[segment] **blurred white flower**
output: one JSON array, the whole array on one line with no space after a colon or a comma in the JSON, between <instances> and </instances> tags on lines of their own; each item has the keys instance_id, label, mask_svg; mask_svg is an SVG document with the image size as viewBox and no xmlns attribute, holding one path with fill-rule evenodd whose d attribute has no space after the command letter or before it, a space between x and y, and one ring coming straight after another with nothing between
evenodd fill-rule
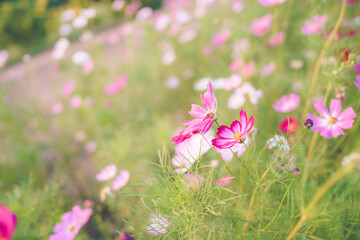
<instances>
[{"instance_id":1,"label":"blurred white flower","mask_svg":"<svg viewBox=\"0 0 360 240\"><path fill-rule=\"evenodd\" d=\"M163 54L162 58L162 62L164 65L168 65L172 64L175 60L176 58L176 54L174 50L172 49L168 49L170 50L166 50Z\"/></svg>"},{"instance_id":2,"label":"blurred white flower","mask_svg":"<svg viewBox=\"0 0 360 240\"><path fill-rule=\"evenodd\" d=\"M96 9L92 7L88 8L85 8L80 10L80 15L84 16L88 19L91 19L95 17L96 15Z\"/></svg>"},{"instance_id":3,"label":"blurred white flower","mask_svg":"<svg viewBox=\"0 0 360 240\"><path fill-rule=\"evenodd\" d=\"M349 164L354 164L359 170L360 168L360 153L356 152L355 152L351 153L351 154L344 157L341 163L343 167L344 166L345 166Z\"/></svg>"},{"instance_id":4,"label":"blurred white flower","mask_svg":"<svg viewBox=\"0 0 360 240\"><path fill-rule=\"evenodd\" d=\"M193 27L189 28L187 28L182 32L178 38L178 42L182 44L184 44L190 42L196 38L197 34L197 30Z\"/></svg>"},{"instance_id":5,"label":"blurred white flower","mask_svg":"<svg viewBox=\"0 0 360 240\"><path fill-rule=\"evenodd\" d=\"M173 76L169 77L166 81L166 84L167 88L172 89L176 89L180 84L180 80L179 78L175 76Z\"/></svg>"},{"instance_id":6,"label":"blurred white flower","mask_svg":"<svg viewBox=\"0 0 360 240\"><path fill-rule=\"evenodd\" d=\"M85 43L90 41L94 38L94 34L92 32L88 31L87 31L83 33L82 33L80 37L80 41Z\"/></svg>"},{"instance_id":7,"label":"blurred white flower","mask_svg":"<svg viewBox=\"0 0 360 240\"><path fill-rule=\"evenodd\" d=\"M88 20L85 16L81 15L77 17L72 21L72 23L73 27L77 29L79 29L83 28L87 25L88 21Z\"/></svg>"},{"instance_id":8,"label":"blurred white flower","mask_svg":"<svg viewBox=\"0 0 360 240\"><path fill-rule=\"evenodd\" d=\"M275 135L274 137L269 139L266 144L266 146L270 149L278 148L281 151L288 151L290 150L290 146L289 146L288 142L284 136Z\"/></svg>"},{"instance_id":9,"label":"blurred white flower","mask_svg":"<svg viewBox=\"0 0 360 240\"><path fill-rule=\"evenodd\" d=\"M66 24L62 24L59 29L59 34L62 36L68 36L72 31L73 30L71 25L67 23Z\"/></svg>"},{"instance_id":10,"label":"blurred white flower","mask_svg":"<svg viewBox=\"0 0 360 240\"><path fill-rule=\"evenodd\" d=\"M76 15L76 13L74 9L68 9L64 11L61 15L61 20L65 22L71 21Z\"/></svg>"},{"instance_id":11,"label":"blurred white flower","mask_svg":"<svg viewBox=\"0 0 360 240\"><path fill-rule=\"evenodd\" d=\"M112 3L111 7L113 11L119 11L124 7L125 3L125 1L123 0L116 0Z\"/></svg>"},{"instance_id":12,"label":"blurred white flower","mask_svg":"<svg viewBox=\"0 0 360 240\"><path fill-rule=\"evenodd\" d=\"M145 8L141 8L136 14L136 19L140 21L143 21L148 19L152 16L153 12L153 10L149 7L143 7Z\"/></svg>"},{"instance_id":13,"label":"blurred white flower","mask_svg":"<svg viewBox=\"0 0 360 240\"><path fill-rule=\"evenodd\" d=\"M163 32L166 28L170 22L171 20L169 15L164 13L161 13L160 15L155 18L154 22L154 26L155 30L159 32Z\"/></svg>"},{"instance_id":14,"label":"blurred white flower","mask_svg":"<svg viewBox=\"0 0 360 240\"><path fill-rule=\"evenodd\" d=\"M31 60L31 56L29 54L25 54L22 59L23 62L27 63Z\"/></svg>"},{"instance_id":15,"label":"blurred white flower","mask_svg":"<svg viewBox=\"0 0 360 240\"><path fill-rule=\"evenodd\" d=\"M79 50L80 51L76 51L72 56L72 62L77 65L80 66L84 66L86 62L87 63L90 59L90 56L88 52Z\"/></svg>"},{"instance_id":16,"label":"blurred white flower","mask_svg":"<svg viewBox=\"0 0 360 240\"><path fill-rule=\"evenodd\" d=\"M302 68L304 64L302 60L295 59L291 59L290 62L290 68L296 70L297 70Z\"/></svg>"},{"instance_id":17,"label":"blurred white flower","mask_svg":"<svg viewBox=\"0 0 360 240\"><path fill-rule=\"evenodd\" d=\"M199 80L195 81L193 86L196 91L204 91L208 88L207 86L209 81L213 82L211 81L213 80L209 77L204 77L206 78L203 78Z\"/></svg>"},{"instance_id":18,"label":"blurred white flower","mask_svg":"<svg viewBox=\"0 0 360 240\"><path fill-rule=\"evenodd\" d=\"M9 55L7 51L8 50L1 50L0 53L0 68L2 68L6 63Z\"/></svg>"}]
</instances>

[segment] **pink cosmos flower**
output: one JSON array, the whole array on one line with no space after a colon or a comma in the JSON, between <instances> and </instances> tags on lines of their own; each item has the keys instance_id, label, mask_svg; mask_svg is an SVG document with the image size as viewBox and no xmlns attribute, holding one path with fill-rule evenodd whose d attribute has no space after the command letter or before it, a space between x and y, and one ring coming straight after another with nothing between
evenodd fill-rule
<instances>
[{"instance_id":1,"label":"pink cosmos flower","mask_svg":"<svg viewBox=\"0 0 360 240\"><path fill-rule=\"evenodd\" d=\"M287 96L287 95L282 96L279 100L277 100L273 106L274 110L278 112L282 112L285 113L290 112L297 108L300 102L300 98L297 94L293 93L291 93L291 94Z\"/></svg>"},{"instance_id":2,"label":"pink cosmos flower","mask_svg":"<svg viewBox=\"0 0 360 240\"><path fill-rule=\"evenodd\" d=\"M124 89L127 83L128 78L127 75L123 75L115 82L111 84L104 88L104 90L105 94L109 95L113 95L117 93L123 89Z\"/></svg>"},{"instance_id":3,"label":"pink cosmos flower","mask_svg":"<svg viewBox=\"0 0 360 240\"><path fill-rule=\"evenodd\" d=\"M113 181L111 186L113 190L118 190L124 187L128 182L130 178L130 172L126 170L120 170L119 174L115 177L115 180Z\"/></svg>"},{"instance_id":4,"label":"pink cosmos flower","mask_svg":"<svg viewBox=\"0 0 360 240\"><path fill-rule=\"evenodd\" d=\"M290 134L294 134L299 124L299 123L295 118L291 117L285 119L280 123L279 127L280 131L284 133L285 134L289 133Z\"/></svg>"},{"instance_id":5,"label":"pink cosmos flower","mask_svg":"<svg viewBox=\"0 0 360 240\"><path fill-rule=\"evenodd\" d=\"M213 89L210 81L208 84L208 89L210 89L203 94L204 95L200 94L202 103L203 103L204 108L198 105L194 104L192 104L191 112L190 110L189 114L195 118L193 120L189 120L185 121L184 125L189 127L184 131L184 135L195 131L200 131L201 134L204 134L209 130L213 123L215 118L215 114L217 109L217 100L215 96L214 97Z\"/></svg>"},{"instance_id":6,"label":"pink cosmos flower","mask_svg":"<svg viewBox=\"0 0 360 240\"><path fill-rule=\"evenodd\" d=\"M70 100L69 104L71 108L76 109L74 108L79 108L81 106L82 102L82 97L78 95L74 96L70 99Z\"/></svg>"},{"instance_id":7,"label":"pink cosmos flower","mask_svg":"<svg viewBox=\"0 0 360 240\"><path fill-rule=\"evenodd\" d=\"M150 225L146 227L146 230L149 235L154 236L158 236L156 235L167 233L167 229L172 225L168 220L168 216L159 214L159 215L152 214L150 220Z\"/></svg>"},{"instance_id":8,"label":"pink cosmos flower","mask_svg":"<svg viewBox=\"0 0 360 240\"><path fill-rule=\"evenodd\" d=\"M320 135L329 138L333 137L335 138L340 135L346 135L342 129L348 129L352 128L356 115L352 107L347 108L341 113L342 104L340 100L336 99L332 99L330 103L330 113L327 109L322 102L317 102L313 105L317 111L322 117L313 116L315 115L308 114L307 117L312 120L314 124L312 130L316 132L321 132Z\"/></svg>"},{"instance_id":9,"label":"pink cosmos flower","mask_svg":"<svg viewBox=\"0 0 360 240\"><path fill-rule=\"evenodd\" d=\"M49 240L73 240L76 236L83 225L85 225L88 221L92 213L92 210L87 208L83 209L79 208L81 207L77 205L72 208L72 211L66 213L61 217L62 222L56 224L53 230L54 234L50 236L49 235Z\"/></svg>"},{"instance_id":10,"label":"pink cosmos flower","mask_svg":"<svg viewBox=\"0 0 360 240\"><path fill-rule=\"evenodd\" d=\"M356 81L354 83L356 87L360 90L360 75L357 75L356 77Z\"/></svg>"},{"instance_id":11,"label":"pink cosmos flower","mask_svg":"<svg viewBox=\"0 0 360 240\"><path fill-rule=\"evenodd\" d=\"M187 139L189 139L193 135L197 133L198 133L198 131L190 132L192 133L184 134L184 131L186 130L182 130L178 133L179 134L171 138L171 141L174 141L176 145L177 144L178 144L186 140Z\"/></svg>"},{"instance_id":12,"label":"pink cosmos flower","mask_svg":"<svg viewBox=\"0 0 360 240\"><path fill-rule=\"evenodd\" d=\"M85 76L92 72L92 71L94 68L94 62L91 60L90 60L86 62L83 67L82 72L84 76L85 74Z\"/></svg>"},{"instance_id":13,"label":"pink cosmos flower","mask_svg":"<svg viewBox=\"0 0 360 240\"><path fill-rule=\"evenodd\" d=\"M238 13L242 11L244 6L243 7L243 3L242 0L233 0L232 6L231 7L233 12Z\"/></svg>"},{"instance_id":14,"label":"pink cosmos flower","mask_svg":"<svg viewBox=\"0 0 360 240\"><path fill-rule=\"evenodd\" d=\"M203 50L203 54L206 55L211 55L213 51L211 47L207 46L208 47L204 47Z\"/></svg>"},{"instance_id":15,"label":"pink cosmos flower","mask_svg":"<svg viewBox=\"0 0 360 240\"><path fill-rule=\"evenodd\" d=\"M259 3L266 7L268 7L278 5L283 3L287 0L258 0Z\"/></svg>"},{"instance_id":16,"label":"pink cosmos flower","mask_svg":"<svg viewBox=\"0 0 360 240\"><path fill-rule=\"evenodd\" d=\"M255 65L254 61L251 61L244 65L244 66L242 70L240 76L241 74L241 77L245 78L249 77L254 73L255 69Z\"/></svg>"},{"instance_id":17,"label":"pink cosmos flower","mask_svg":"<svg viewBox=\"0 0 360 240\"><path fill-rule=\"evenodd\" d=\"M0 205L0 239L3 240L11 240L17 224L17 219L16 215L11 212L10 212L8 208L2 205Z\"/></svg>"},{"instance_id":18,"label":"pink cosmos flower","mask_svg":"<svg viewBox=\"0 0 360 240\"><path fill-rule=\"evenodd\" d=\"M62 94L67 97L68 96L69 96L73 93L75 86L75 85L74 81L71 80L69 81L63 86L62 90Z\"/></svg>"},{"instance_id":19,"label":"pink cosmos flower","mask_svg":"<svg viewBox=\"0 0 360 240\"><path fill-rule=\"evenodd\" d=\"M323 28L327 22L328 20L328 18L326 14L322 15L316 15L311 19L306 21L304 26L302 29L302 34L305 35L321 34L323 30Z\"/></svg>"},{"instance_id":20,"label":"pink cosmos flower","mask_svg":"<svg viewBox=\"0 0 360 240\"><path fill-rule=\"evenodd\" d=\"M231 124L230 128L226 126L223 125L218 128L218 130L217 134L219 138L216 138L212 140L212 144L216 147L221 149L225 149L233 147L235 144L239 143L243 143L243 138L249 133L253 126L255 120L254 116L251 117L248 122L246 111L242 110L240 112L240 123L237 119Z\"/></svg>"},{"instance_id":21,"label":"pink cosmos flower","mask_svg":"<svg viewBox=\"0 0 360 240\"><path fill-rule=\"evenodd\" d=\"M53 104L51 108L51 113L55 115L59 114L63 111L64 107L62 103L61 102L57 102Z\"/></svg>"},{"instance_id":22,"label":"pink cosmos flower","mask_svg":"<svg viewBox=\"0 0 360 240\"><path fill-rule=\"evenodd\" d=\"M216 148L216 150L221 156L225 162L230 162L233 158L235 153L238 158L245 152L247 147L245 146L249 146L250 142L251 142L251 138L247 136L245 136L244 144L236 144L232 147L231 148L223 149Z\"/></svg>"},{"instance_id":23,"label":"pink cosmos flower","mask_svg":"<svg viewBox=\"0 0 360 240\"><path fill-rule=\"evenodd\" d=\"M221 31L217 33L213 36L212 41L213 45L217 46L221 46L223 44L230 38L231 34L229 30L227 29L222 29Z\"/></svg>"},{"instance_id":24,"label":"pink cosmos flower","mask_svg":"<svg viewBox=\"0 0 360 240\"><path fill-rule=\"evenodd\" d=\"M223 85L223 89L228 90L230 90L235 89L239 87L242 81L242 78L240 76L236 74L233 74L229 77L224 79Z\"/></svg>"},{"instance_id":25,"label":"pink cosmos flower","mask_svg":"<svg viewBox=\"0 0 360 240\"><path fill-rule=\"evenodd\" d=\"M176 167L175 172L178 173L183 173L189 170L196 160L201 156L210 150L210 146L208 142L210 142L214 138L212 129L204 135L196 134L180 143L176 145L175 150L175 155L172 160L172 164Z\"/></svg>"},{"instance_id":26,"label":"pink cosmos flower","mask_svg":"<svg viewBox=\"0 0 360 240\"><path fill-rule=\"evenodd\" d=\"M233 176L226 176L222 178L218 181L217 180L217 185L225 186L230 184L231 182L234 178Z\"/></svg>"},{"instance_id":27,"label":"pink cosmos flower","mask_svg":"<svg viewBox=\"0 0 360 240\"><path fill-rule=\"evenodd\" d=\"M243 66L244 62L241 58L238 58L236 59L231 63L229 67L230 71L235 72L237 71Z\"/></svg>"},{"instance_id":28,"label":"pink cosmos flower","mask_svg":"<svg viewBox=\"0 0 360 240\"><path fill-rule=\"evenodd\" d=\"M285 34L283 32L279 32L277 33L276 33L270 36L269 40L269 44L271 47L275 47L283 43L285 39Z\"/></svg>"},{"instance_id":29,"label":"pink cosmos flower","mask_svg":"<svg viewBox=\"0 0 360 240\"><path fill-rule=\"evenodd\" d=\"M261 69L260 75L263 76L268 76L274 72L276 68L276 65L274 61L271 61L271 62Z\"/></svg>"},{"instance_id":30,"label":"pink cosmos flower","mask_svg":"<svg viewBox=\"0 0 360 240\"><path fill-rule=\"evenodd\" d=\"M125 13L128 15L133 15L141 6L141 2L139 1L133 1L128 5L127 5L125 9Z\"/></svg>"},{"instance_id":31,"label":"pink cosmos flower","mask_svg":"<svg viewBox=\"0 0 360 240\"><path fill-rule=\"evenodd\" d=\"M205 179L203 176L199 175L196 173L186 173L182 176L185 178L181 179L183 185L187 187L187 191L189 194L190 190L190 189L197 190L199 189L200 185L201 184L203 183Z\"/></svg>"},{"instance_id":32,"label":"pink cosmos flower","mask_svg":"<svg viewBox=\"0 0 360 240\"><path fill-rule=\"evenodd\" d=\"M360 62L358 63L354 66L354 70L360 74Z\"/></svg>"},{"instance_id":33,"label":"pink cosmos flower","mask_svg":"<svg viewBox=\"0 0 360 240\"><path fill-rule=\"evenodd\" d=\"M96 175L96 179L99 181L106 181L114 177L116 173L117 169L116 165L114 164L110 164L105 167L97 174Z\"/></svg>"},{"instance_id":34,"label":"pink cosmos flower","mask_svg":"<svg viewBox=\"0 0 360 240\"><path fill-rule=\"evenodd\" d=\"M270 29L272 21L272 15L270 14L268 14L260 18L255 19L252 23L251 26L252 33L257 36L262 36L267 33Z\"/></svg>"}]
</instances>

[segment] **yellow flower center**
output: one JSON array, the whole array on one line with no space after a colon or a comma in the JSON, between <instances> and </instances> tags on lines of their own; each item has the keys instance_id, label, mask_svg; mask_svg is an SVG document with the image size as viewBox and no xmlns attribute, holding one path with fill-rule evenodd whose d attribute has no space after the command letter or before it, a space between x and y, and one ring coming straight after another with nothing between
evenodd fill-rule
<instances>
[{"instance_id":1,"label":"yellow flower center","mask_svg":"<svg viewBox=\"0 0 360 240\"><path fill-rule=\"evenodd\" d=\"M205 120L210 119L215 117L213 116L215 116L213 112L209 111L208 110L207 114L203 120Z\"/></svg>"},{"instance_id":2,"label":"yellow flower center","mask_svg":"<svg viewBox=\"0 0 360 240\"><path fill-rule=\"evenodd\" d=\"M335 123L337 119L332 117L332 118L329 119L328 123L330 124L334 124Z\"/></svg>"},{"instance_id":3,"label":"yellow flower center","mask_svg":"<svg viewBox=\"0 0 360 240\"><path fill-rule=\"evenodd\" d=\"M236 132L234 135L234 139L238 141L239 141L241 137L241 133L240 132Z\"/></svg>"},{"instance_id":4,"label":"yellow flower center","mask_svg":"<svg viewBox=\"0 0 360 240\"><path fill-rule=\"evenodd\" d=\"M72 224L69 229L69 231L73 231L75 228L74 224L73 226Z\"/></svg>"}]
</instances>

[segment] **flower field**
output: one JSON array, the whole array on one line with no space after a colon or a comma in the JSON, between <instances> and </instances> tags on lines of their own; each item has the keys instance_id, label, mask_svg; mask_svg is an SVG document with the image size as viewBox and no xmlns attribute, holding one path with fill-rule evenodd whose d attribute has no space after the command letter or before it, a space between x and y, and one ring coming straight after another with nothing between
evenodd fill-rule
<instances>
[{"instance_id":1,"label":"flower field","mask_svg":"<svg viewBox=\"0 0 360 240\"><path fill-rule=\"evenodd\" d=\"M306 0L164 0L160 9L151 8L151 2L114 0L92 2L71 1L57 8L56 18L51 20L56 26L56 31L47 33L46 39L56 39L50 47L43 45L39 54L29 54L26 44L18 48L0 43L0 130L2 138L0 146L0 240L14 240L161 239L360 239L360 137L360 0ZM6 5L0 1L0 11L6 11ZM4 28L0 35L12 34ZM35 1L38 8L41 1Z\"/></svg>"}]
</instances>

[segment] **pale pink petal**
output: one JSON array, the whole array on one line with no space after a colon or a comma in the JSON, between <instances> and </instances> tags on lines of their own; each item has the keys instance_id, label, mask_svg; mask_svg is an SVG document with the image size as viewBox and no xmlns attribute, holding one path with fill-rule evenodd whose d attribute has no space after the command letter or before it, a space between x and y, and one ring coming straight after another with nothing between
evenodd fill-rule
<instances>
[{"instance_id":1,"label":"pale pink petal","mask_svg":"<svg viewBox=\"0 0 360 240\"><path fill-rule=\"evenodd\" d=\"M231 126L231 130L229 127L223 125L218 128L218 130L217 135L221 138L233 139L234 137L234 130Z\"/></svg>"},{"instance_id":2,"label":"pale pink petal","mask_svg":"<svg viewBox=\"0 0 360 240\"><path fill-rule=\"evenodd\" d=\"M106 181L114 177L116 173L117 169L116 165L114 164L110 164L105 167L97 174L96 175L96 179L99 181Z\"/></svg>"},{"instance_id":3,"label":"pale pink petal","mask_svg":"<svg viewBox=\"0 0 360 240\"><path fill-rule=\"evenodd\" d=\"M322 102L320 101L315 103L314 102L314 107L321 116L325 118L330 118L330 116L329 112Z\"/></svg>"},{"instance_id":4,"label":"pale pink petal","mask_svg":"<svg viewBox=\"0 0 360 240\"><path fill-rule=\"evenodd\" d=\"M340 100L338 99L332 99L330 103L330 113L331 117L337 118L339 115L341 111L342 105Z\"/></svg>"},{"instance_id":5,"label":"pale pink petal","mask_svg":"<svg viewBox=\"0 0 360 240\"><path fill-rule=\"evenodd\" d=\"M115 177L115 180L113 181L111 186L113 190L118 190L122 188L126 185L130 178L130 172L126 170L120 170L119 174Z\"/></svg>"}]
</instances>

